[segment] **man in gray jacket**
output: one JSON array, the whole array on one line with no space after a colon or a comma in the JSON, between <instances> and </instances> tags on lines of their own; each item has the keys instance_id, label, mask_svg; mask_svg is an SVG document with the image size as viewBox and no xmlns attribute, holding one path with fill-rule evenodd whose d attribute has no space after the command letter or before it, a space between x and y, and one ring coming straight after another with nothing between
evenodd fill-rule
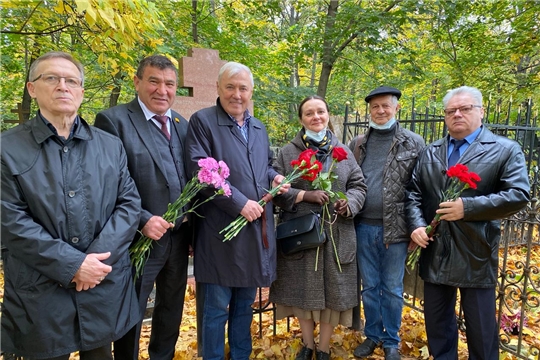
<instances>
[{"instance_id":1,"label":"man in gray jacket","mask_svg":"<svg viewBox=\"0 0 540 360\"><path fill-rule=\"evenodd\" d=\"M445 119L449 135L431 144L421 155L415 168L408 189L406 214L409 221L412 241L422 248L419 270L424 283L424 311L429 350L434 359L457 359L458 335L455 311L457 291L459 287L462 306L466 322L466 333L469 359L498 360L498 329L496 319L496 291L498 271L498 253L500 234L500 219L514 214L528 203L530 191L524 155L518 143L503 137L497 136L481 124L484 113L481 92L475 88L464 86L450 91L443 99ZM450 179L445 173L456 161L481 177L476 189L467 189L454 201L443 201L442 195L449 185ZM426 227L437 213L441 214L441 221L431 239L426 233Z\"/></svg>"},{"instance_id":2,"label":"man in gray jacket","mask_svg":"<svg viewBox=\"0 0 540 360\"><path fill-rule=\"evenodd\" d=\"M418 156L425 145L424 140L418 135L401 127L395 118L399 105L400 91L394 87L382 86L372 90L365 100L369 105L371 120L367 133L353 140L350 146L364 174L368 188L364 205L361 211L355 218L357 242L357 260L362 283L362 297L365 321L364 332L367 339L353 351L356 357L366 357L372 354L376 347L382 344L386 359L393 360L400 359L398 348L400 339L398 333L401 323L403 300L403 280L408 244L410 240L404 212L405 190Z\"/></svg>"}]
</instances>

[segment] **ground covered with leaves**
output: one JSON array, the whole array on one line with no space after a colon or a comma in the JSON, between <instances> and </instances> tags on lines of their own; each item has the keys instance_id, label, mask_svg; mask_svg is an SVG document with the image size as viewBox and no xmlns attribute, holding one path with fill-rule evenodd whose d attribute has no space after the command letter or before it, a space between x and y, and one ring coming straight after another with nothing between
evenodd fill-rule
<instances>
[{"instance_id":1,"label":"ground covered with leaves","mask_svg":"<svg viewBox=\"0 0 540 360\"><path fill-rule=\"evenodd\" d=\"M254 320L252 324L253 344L253 350L252 359L293 359L301 347L301 332L297 321L291 317L288 325L286 319L276 321L275 335L272 315L271 311L263 314L261 324L258 316L254 316ZM406 306L403 311L402 324L400 334L402 341L400 350L404 359L429 359L423 313ZM184 315L176 348L175 360L192 360L197 358L196 314L194 285L190 285L186 293ZM354 359L353 352L356 346L364 339L363 334L340 326L336 329L331 342L332 360L349 359ZM532 346L540 349L540 305L526 308L526 321L522 330L522 346L526 349ZM522 266L524 259L523 248L516 247L509 250L508 268L515 271L518 276L523 273ZM143 360L148 360L147 348L151 329L150 324L144 324L140 341L141 352L139 358ZM467 352L466 341L464 332L460 332L459 353L459 359L467 359ZM537 270L540 266L540 245L532 248L530 261ZM533 271L529 274L532 284L540 285L540 273ZM384 359L383 351L379 347L369 359ZM517 346L518 336L508 334L509 346ZM534 301L534 297L539 301L540 295L536 290L529 291L527 296ZM517 358L507 353L501 352L500 360L508 360ZM4 280L2 271L0 275L0 298L3 297ZM263 336L259 337L259 325L261 325ZM75 353L70 360L75 360L79 358ZM509 305L513 301L510 296Z\"/></svg>"},{"instance_id":2,"label":"ground covered with leaves","mask_svg":"<svg viewBox=\"0 0 540 360\"><path fill-rule=\"evenodd\" d=\"M262 317L262 337L259 337L259 317L255 316L252 324L253 344L253 351L252 358L257 359L281 359L292 360L301 347L301 332L297 321L291 317L288 327L286 319L276 321L275 336L272 312L265 312ZM400 334L402 340L400 349L403 359L429 359L423 313L406 306L403 310L402 323ZM177 344L177 351L175 359L197 359L195 296L192 286L186 294L186 298L183 323L181 329L181 334ZM353 352L356 346L364 339L363 334L340 326L336 330L332 338L331 352L333 360L354 359ZM540 349L540 304L536 303L536 307L526 309L527 320L522 329L522 345L525 350L532 345ZM509 249L507 267L519 274L523 272L524 247L514 247ZM465 334L460 330L459 353L459 359L467 359L468 355ZM143 337L141 341L141 359L147 359L148 355L145 349L149 338L150 326L145 326ZM531 252L531 257L530 261L537 270L540 266L540 246L534 246ZM384 359L383 349L378 348L369 359ZM540 284L540 273L534 271L529 275L535 284ZM509 346L515 346L518 341L518 336L508 334ZM516 359L516 357L501 351L500 360ZM536 297L536 301L540 300L540 293L533 291L529 291L528 295L530 299ZM506 296L506 300L511 306L513 301L511 296Z\"/></svg>"}]
</instances>

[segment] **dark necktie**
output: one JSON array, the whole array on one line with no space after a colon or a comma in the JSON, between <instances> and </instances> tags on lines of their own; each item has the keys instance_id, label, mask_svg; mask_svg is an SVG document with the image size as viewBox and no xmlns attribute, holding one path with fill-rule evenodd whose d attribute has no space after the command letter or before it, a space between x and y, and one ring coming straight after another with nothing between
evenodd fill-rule
<instances>
[{"instance_id":1,"label":"dark necktie","mask_svg":"<svg viewBox=\"0 0 540 360\"><path fill-rule=\"evenodd\" d=\"M460 157L460 153L459 148L467 141L464 139L460 140L452 139L451 141L454 145L453 151L452 152L448 160L448 167L451 167L455 165L458 161Z\"/></svg>"},{"instance_id":2,"label":"dark necktie","mask_svg":"<svg viewBox=\"0 0 540 360\"><path fill-rule=\"evenodd\" d=\"M169 141L170 139L170 134L167 128L168 118L168 116L166 116L154 115L153 118L157 120L161 125L161 130L164 134Z\"/></svg>"}]
</instances>

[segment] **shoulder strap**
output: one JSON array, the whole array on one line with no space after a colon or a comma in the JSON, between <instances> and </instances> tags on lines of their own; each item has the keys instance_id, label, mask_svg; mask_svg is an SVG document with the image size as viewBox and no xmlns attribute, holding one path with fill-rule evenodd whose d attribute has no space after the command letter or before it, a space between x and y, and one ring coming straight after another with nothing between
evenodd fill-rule
<instances>
[{"instance_id":1,"label":"shoulder strap","mask_svg":"<svg viewBox=\"0 0 540 360\"><path fill-rule=\"evenodd\" d=\"M359 145L363 140L365 136L365 134L361 134L357 136L355 140L353 153L355 158L357 162L359 161L360 153L360 149Z\"/></svg>"}]
</instances>

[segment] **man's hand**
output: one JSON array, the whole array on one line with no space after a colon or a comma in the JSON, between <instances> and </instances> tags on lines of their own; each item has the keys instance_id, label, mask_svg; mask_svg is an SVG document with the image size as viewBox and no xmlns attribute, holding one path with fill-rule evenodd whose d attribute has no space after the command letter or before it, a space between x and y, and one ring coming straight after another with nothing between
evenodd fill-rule
<instances>
[{"instance_id":1,"label":"man's hand","mask_svg":"<svg viewBox=\"0 0 540 360\"><path fill-rule=\"evenodd\" d=\"M425 227L420 227L418 228L412 232L411 236L411 240L417 245L423 248L426 248L429 243L429 241L433 241L433 238L428 238L427 233L426 235ZM408 248L411 250L415 247L410 243Z\"/></svg>"},{"instance_id":2,"label":"man's hand","mask_svg":"<svg viewBox=\"0 0 540 360\"><path fill-rule=\"evenodd\" d=\"M87 290L93 288L97 285L112 271L112 267L101 262L110 257L110 252L105 253L95 253L87 254L85 259L72 280L72 282L76 283L76 290L78 291Z\"/></svg>"},{"instance_id":3,"label":"man's hand","mask_svg":"<svg viewBox=\"0 0 540 360\"><path fill-rule=\"evenodd\" d=\"M303 198L303 201L316 204L321 205L321 206L329 201L329 198L326 192L321 190L314 190L312 191L306 191Z\"/></svg>"},{"instance_id":4,"label":"man's hand","mask_svg":"<svg viewBox=\"0 0 540 360\"><path fill-rule=\"evenodd\" d=\"M146 236L154 240L159 240L166 232L170 228L174 228L174 223L169 223L160 216L152 216L144 226L141 230L144 236Z\"/></svg>"},{"instance_id":5,"label":"man's hand","mask_svg":"<svg viewBox=\"0 0 540 360\"><path fill-rule=\"evenodd\" d=\"M340 215L344 216L347 214L348 208L348 201L345 199L338 199L334 204L334 211Z\"/></svg>"},{"instance_id":6,"label":"man's hand","mask_svg":"<svg viewBox=\"0 0 540 360\"><path fill-rule=\"evenodd\" d=\"M441 220L450 221L456 221L464 218L464 207L462 198L458 198L454 201L449 201L440 203L439 208L435 213L441 214Z\"/></svg>"},{"instance_id":7,"label":"man's hand","mask_svg":"<svg viewBox=\"0 0 540 360\"><path fill-rule=\"evenodd\" d=\"M249 199L243 208L240 213L243 216L250 222L251 222L257 219L261 216L263 212L263 208L257 202Z\"/></svg>"},{"instance_id":8,"label":"man's hand","mask_svg":"<svg viewBox=\"0 0 540 360\"><path fill-rule=\"evenodd\" d=\"M408 246L408 252L411 252L417 248L418 246L414 241L410 240Z\"/></svg>"},{"instance_id":9,"label":"man's hand","mask_svg":"<svg viewBox=\"0 0 540 360\"><path fill-rule=\"evenodd\" d=\"M284 178L285 178L283 175L277 174L273 180L272 184L272 188L276 187L281 184ZM292 184L286 184L282 186L281 187L278 192L278 195L281 194L285 193L290 189L291 185Z\"/></svg>"}]
</instances>

